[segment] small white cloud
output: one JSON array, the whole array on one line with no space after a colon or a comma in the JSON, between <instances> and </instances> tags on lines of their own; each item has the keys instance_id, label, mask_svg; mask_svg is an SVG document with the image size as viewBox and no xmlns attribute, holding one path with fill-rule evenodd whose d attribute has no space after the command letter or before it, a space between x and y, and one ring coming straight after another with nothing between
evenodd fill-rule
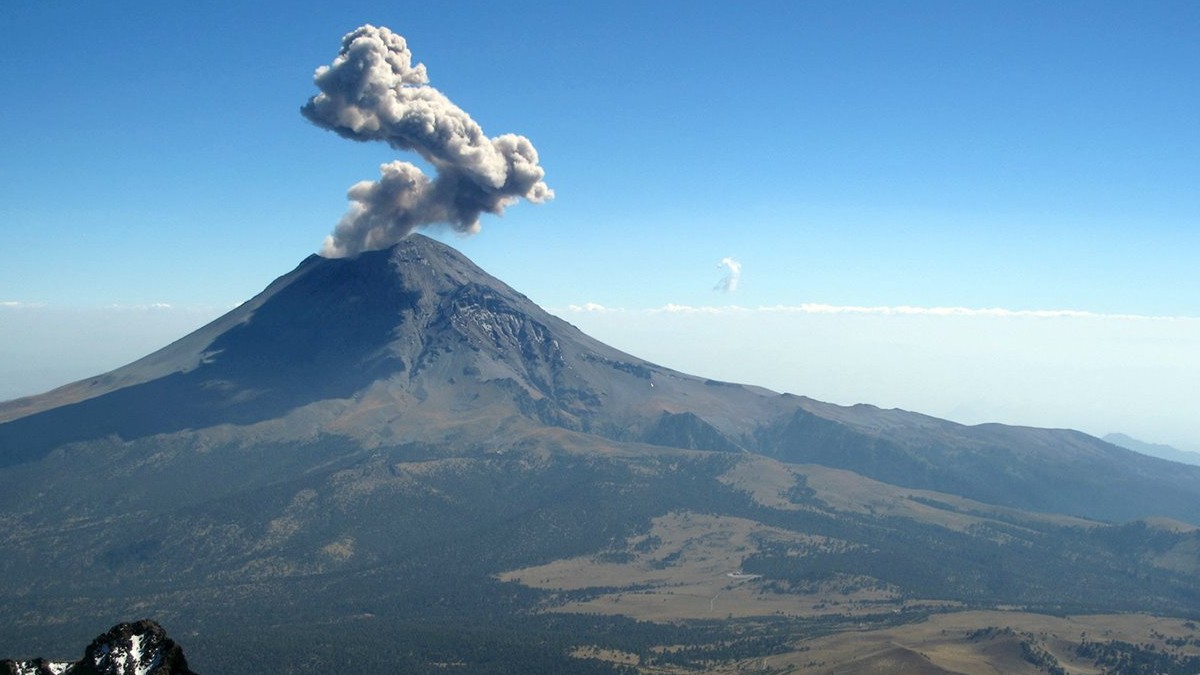
<instances>
[{"instance_id":1,"label":"small white cloud","mask_svg":"<svg viewBox=\"0 0 1200 675\"><path fill-rule=\"evenodd\" d=\"M104 306L102 309L123 312L138 311L136 312L173 310L177 308L170 303L158 302L145 304L124 304L116 303Z\"/></svg>"},{"instance_id":2,"label":"small white cloud","mask_svg":"<svg viewBox=\"0 0 1200 675\"><path fill-rule=\"evenodd\" d=\"M715 315L742 311L746 309L735 306L716 307L710 306L694 306L675 304L671 303L663 306L657 309L647 310L653 313L680 314L698 314Z\"/></svg>"},{"instance_id":3,"label":"small white cloud","mask_svg":"<svg viewBox=\"0 0 1200 675\"><path fill-rule=\"evenodd\" d=\"M738 287L741 273L741 263L730 257L724 257L717 266L726 268L726 274L718 283L713 290L729 293L736 292Z\"/></svg>"},{"instance_id":4,"label":"small white cloud","mask_svg":"<svg viewBox=\"0 0 1200 675\"><path fill-rule=\"evenodd\" d=\"M609 308L600 304L592 302L587 302L582 305L568 305L567 309L572 312L584 312L593 313L614 312L623 311L619 309Z\"/></svg>"},{"instance_id":5,"label":"small white cloud","mask_svg":"<svg viewBox=\"0 0 1200 675\"><path fill-rule=\"evenodd\" d=\"M13 309L17 309L38 308L45 307L45 303L33 303L18 301L0 301L0 308Z\"/></svg>"}]
</instances>

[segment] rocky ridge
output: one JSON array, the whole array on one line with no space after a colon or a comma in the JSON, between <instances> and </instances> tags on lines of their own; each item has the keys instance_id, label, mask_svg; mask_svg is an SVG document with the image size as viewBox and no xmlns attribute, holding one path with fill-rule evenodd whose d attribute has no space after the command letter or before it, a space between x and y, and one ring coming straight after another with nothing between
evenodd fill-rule
<instances>
[{"instance_id":1,"label":"rocky ridge","mask_svg":"<svg viewBox=\"0 0 1200 675\"><path fill-rule=\"evenodd\" d=\"M73 662L52 661L42 658L21 661L9 660L0 661L0 672L10 675L196 675L189 668L181 647L170 638L160 625L149 619L135 622L118 624L89 644L80 660Z\"/></svg>"}]
</instances>

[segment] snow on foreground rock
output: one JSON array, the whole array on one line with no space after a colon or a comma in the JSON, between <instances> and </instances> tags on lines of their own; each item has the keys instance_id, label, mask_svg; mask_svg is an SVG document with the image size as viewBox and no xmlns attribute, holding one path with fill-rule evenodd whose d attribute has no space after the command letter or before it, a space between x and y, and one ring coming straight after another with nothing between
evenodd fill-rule
<instances>
[{"instance_id":1,"label":"snow on foreground rock","mask_svg":"<svg viewBox=\"0 0 1200 675\"><path fill-rule=\"evenodd\" d=\"M136 622L119 624L97 638L87 647L81 660L74 662L55 662L40 658L22 661L0 660L0 675L197 675L189 669L181 647L168 637L162 627L149 619Z\"/></svg>"}]
</instances>

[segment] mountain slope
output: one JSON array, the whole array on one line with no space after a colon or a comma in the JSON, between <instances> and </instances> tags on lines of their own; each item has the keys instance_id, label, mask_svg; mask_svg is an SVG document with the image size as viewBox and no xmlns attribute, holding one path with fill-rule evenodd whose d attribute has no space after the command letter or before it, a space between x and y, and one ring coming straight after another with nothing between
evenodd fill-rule
<instances>
[{"instance_id":1,"label":"mountain slope","mask_svg":"<svg viewBox=\"0 0 1200 675\"><path fill-rule=\"evenodd\" d=\"M784 459L849 469L897 485L948 491L995 504L1114 520L1163 515L1200 524L1200 468L1182 470L1076 432L991 425L965 426L916 414L861 405L846 408L757 388L708 381L678 373L610 348L549 314L448 247L416 234L390 250L366 253L352 260L311 257L250 301L197 332L129 366L43 395L0 405L0 467L32 461L63 445L111 437L126 440L233 425L242 429L285 419L266 434L280 441L336 433L364 445L435 440L455 427L469 437L504 428L553 426L616 440L728 452L749 451Z\"/></svg>"},{"instance_id":2,"label":"mountain slope","mask_svg":"<svg viewBox=\"0 0 1200 675\"><path fill-rule=\"evenodd\" d=\"M654 666L688 668L786 648L799 634L912 621L952 608L1020 607L1049 612L1151 611L1186 615L1200 611L1200 516L1200 471L1139 455L1076 432L990 425L966 426L900 410L840 405L682 374L608 347L544 311L443 244L415 235L393 248L338 261L312 257L236 310L166 348L110 373L0 406L0 650L55 652L110 616L152 615L184 630L200 672L326 672L350 660L364 672L439 672L459 662L473 672L614 672L619 667L577 653L628 651ZM730 603L725 622L712 622L718 603Z\"/></svg>"},{"instance_id":3,"label":"mountain slope","mask_svg":"<svg viewBox=\"0 0 1200 675\"><path fill-rule=\"evenodd\" d=\"M646 363L594 341L472 265L456 251L416 235L390 251L366 253L353 260L327 260L313 256L254 299L192 335L123 369L40 396L0 406L0 440L7 449L0 462L12 464L34 459L57 446L114 434L125 440L223 424L248 425L282 416L311 404L340 400L346 416L384 405L402 414L415 411L446 418L451 410L495 406L542 423L616 436L635 436L645 409L657 416L685 394L699 411L725 413L731 404L757 412L767 393L724 389L714 396L699 380ZM371 420L371 431L389 427L390 420Z\"/></svg>"},{"instance_id":4,"label":"mountain slope","mask_svg":"<svg viewBox=\"0 0 1200 675\"><path fill-rule=\"evenodd\" d=\"M1104 436L1103 440L1118 446L1137 452L1141 454L1191 465L1200 465L1200 453L1181 450L1168 445L1143 442L1124 434L1118 433L1111 433Z\"/></svg>"}]
</instances>

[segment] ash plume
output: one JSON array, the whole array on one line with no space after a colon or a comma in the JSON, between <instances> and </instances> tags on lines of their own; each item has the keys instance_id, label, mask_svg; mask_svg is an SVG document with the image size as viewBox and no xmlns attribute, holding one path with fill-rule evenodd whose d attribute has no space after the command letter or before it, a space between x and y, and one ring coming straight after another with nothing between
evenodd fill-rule
<instances>
[{"instance_id":1,"label":"ash plume","mask_svg":"<svg viewBox=\"0 0 1200 675\"><path fill-rule=\"evenodd\" d=\"M522 198L539 204L555 196L545 182L536 149L526 137L508 133L490 139L472 118L431 85L424 64L415 63L404 38L386 28L365 25L343 36L341 49L330 65L317 68L313 79L319 90L300 110L310 122L355 141L383 141L398 150L416 152L437 171L432 179L412 163L397 160L380 166L380 180L359 182L349 189L350 206L322 247L322 256L341 257L390 246L419 227L441 223L463 233L476 233L482 213L502 214L506 206Z\"/></svg>"}]
</instances>

